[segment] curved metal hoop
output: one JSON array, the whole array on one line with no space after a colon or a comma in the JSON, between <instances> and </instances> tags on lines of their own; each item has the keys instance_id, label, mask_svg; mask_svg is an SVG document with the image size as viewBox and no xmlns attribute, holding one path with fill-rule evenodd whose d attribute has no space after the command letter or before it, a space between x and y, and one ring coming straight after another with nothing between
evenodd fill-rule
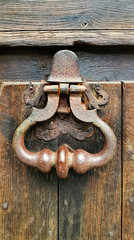
<instances>
[{"instance_id":1,"label":"curved metal hoop","mask_svg":"<svg viewBox=\"0 0 134 240\"><path fill-rule=\"evenodd\" d=\"M96 109L92 110L86 110L82 107L81 102L81 98L77 93L75 94L71 94L70 99L70 101L71 109L76 118L84 122L91 123L101 131L105 138L105 144L102 150L98 153L94 154L88 153L85 151L81 149L75 151L74 158L75 165L74 166L75 171L80 172L78 173L83 173L92 168L102 166L109 162L114 156L116 152L117 144L117 140L113 131L97 114L97 110Z\"/></svg>"},{"instance_id":2,"label":"curved metal hoop","mask_svg":"<svg viewBox=\"0 0 134 240\"><path fill-rule=\"evenodd\" d=\"M105 138L105 144L103 150L96 154L92 154L85 151L81 149L75 151L68 146L69 145L64 145L60 146L58 150L54 152L49 149L44 149L38 152L31 152L27 150L24 143L24 139L25 135L29 128L37 123L37 122L44 121L52 117L55 113L58 107L59 102L59 98L58 94L54 93L53 94L49 93L48 96L48 101L45 109L38 109L34 108L30 116L25 120L21 124L16 130L14 134L13 141L13 147L16 154L19 159L23 162L29 165L36 167L43 172L49 172L54 165L57 171L57 175L62 178L66 177L71 166L78 173L84 173L88 170L92 168L97 167L104 165L113 158L116 151L117 141L115 136L112 130L104 121L99 118L97 114L97 110L86 110L82 107L81 102L81 96L75 92L75 94L71 93L70 96L70 106L72 111L76 118L84 122L91 123L99 129L103 134Z\"/></svg>"}]
</instances>

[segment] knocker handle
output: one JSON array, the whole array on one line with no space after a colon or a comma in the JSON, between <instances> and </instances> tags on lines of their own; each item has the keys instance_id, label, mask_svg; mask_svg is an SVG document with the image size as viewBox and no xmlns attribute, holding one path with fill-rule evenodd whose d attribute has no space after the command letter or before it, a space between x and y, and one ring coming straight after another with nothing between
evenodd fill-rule
<instances>
[{"instance_id":1,"label":"knocker handle","mask_svg":"<svg viewBox=\"0 0 134 240\"><path fill-rule=\"evenodd\" d=\"M84 173L92 168L104 165L113 158L116 151L117 141L114 133L110 127L97 115L97 109L100 109L100 106L106 104L108 100L108 96L105 91L98 87L95 89L97 96L98 94L101 98L96 98L92 92L87 82L82 80L81 78L76 55L70 51L67 50L63 51L59 51L54 57L51 73L47 81L47 83L42 81L34 98L32 100L28 95L28 91L25 97L25 103L30 105L32 107L38 105L41 97L45 96L46 106L44 109L33 108L31 115L25 120L24 120L16 130L13 137L13 148L18 158L24 163L35 167L44 172L49 172L53 166L57 171L57 175L62 178L66 177L70 168L72 168L78 173ZM49 140L53 139L60 134L69 134L79 140L84 140L89 134L85 130L81 133L80 131L82 124L92 124L100 130L104 136L105 142L103 149L99 153L93 154L87 152L82 149L74 150L65 144L59 147L55 153L49 149L44 149L38 152L30 152L25 145L24 140L26 132L34 125L38 122L45 121L54 118L54 124L55 128L51 128L49 121L46 121L52 131L44 132L44 139ZM88 107L85 103L85 109L82 105L82 99L87 96L88 102Z\"/></svg>"},{"instance_id":2,"label":"knocker handle","mask_svg":"<svg viewBox=\"0 0 134 240\"><path fill-rule=\"evenodd\" d=\"M25 135L29 128L37 123L38 109L33 111L31 115L25 120L22 123L16 130L14 134L13 141L13 147L16 154L19 159L26 164L33 166L37 168L43 172L49 172L52 167L56 167L58 177L64 178L67 176L69 168L73 168L78 173L84 173L90 169L95 167L99 167L105 164L112 159L115 153L117 143L116 138L111 128L102 120L98 117L96 109L91 111L85 110L84 109L81 104L81 99L78 95L74 97L73 94L70 98L71 109L73 113L79 120L89 122L95 126L101 131L105 138L105 144L103 149L99 153L93 154L87 152L81 149L75 150L77 151L72 150L69 146L65 145L60 146L58 150L54 152L49 149L44 149L38 152L32 152L28 151L24 143L24 139ZM47 119L47 113L50 103L51 102L51 109L54 102L55 105L59 103L58 102L59 97L55 95L52 100L54 101L49 101L50 97L48 99L48 104L46 107L46 113ZM54 108L51 114L55 113ZM74 105L77 101L77 107Z\"/></svg>"}]
</instances>

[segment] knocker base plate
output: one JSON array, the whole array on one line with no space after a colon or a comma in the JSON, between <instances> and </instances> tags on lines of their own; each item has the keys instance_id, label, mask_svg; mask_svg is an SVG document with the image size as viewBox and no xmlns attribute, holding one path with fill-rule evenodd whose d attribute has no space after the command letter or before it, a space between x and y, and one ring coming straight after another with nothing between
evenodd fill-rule
<instances>
[{"instance_id":1,"label":"knocker base plate","mask_svg":"<svg viewBox=\"0 0 134 240\"><path fill-rule=\"evenodd\" d=\"M42 139L45 141L50 141L56 138L60 135L64 135L68 134L73 138L77 140L83 141L92 136L94 132L94 130L92 126L86 123L83 123L79 121L70 113L63 118L59 118L61 117L57 114L49 120L40 124L40 126L38 126L35 133L37 138Z\"/></svg>"}]
</instances>

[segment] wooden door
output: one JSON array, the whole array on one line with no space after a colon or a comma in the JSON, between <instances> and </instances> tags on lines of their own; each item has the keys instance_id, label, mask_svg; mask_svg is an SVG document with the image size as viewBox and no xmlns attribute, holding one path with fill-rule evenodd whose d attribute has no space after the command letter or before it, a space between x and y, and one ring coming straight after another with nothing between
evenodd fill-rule
<instances>
[{"instance_id":1,"label":"wooden door","mask_svg":"<svg viewBox=\"0 0 134 240\"><path fill-rule=\"evenodd\" d=\"M29 83L24 80L30 77L34 85L37 76L42 78L44 70L43 62L48 66L45 71L49 72L51 59L54 52L51 55L44 51L46 56L39 50L29 50L28 54L25 50L15 50L16 52L12 50L4 50L1 56L1 79L3 78L1 85L0 114L0 123L1 135L0 140L1 158L1 172L0 176L1 190L0 194L1 208L0 218L1 230L1 239L58 239L98 239L121 239L121 234L124 234L124 239L132 239L133 235L133 226L129 223L133 222L131 209L133 204L133 184L132 178L133 174L132 170L133 146L133 82L126 81L106 82L100 82L102 87L109 95L109 103L103 107L100 114L101 118L105 120L114 131L118 140L118 149L115 157L109 164L104 167L92 170L83 175L76 174L72 169L66 180L58 179L54 169L48 174L44 174L33 168L25 165L18 160L12 149L12 140L13 134L16 128L29 114L29 110L24 103L23 99L23 95ZM47 147L56 150L64 142L70 145L75 149L80 148L86 149L90 152L95 152L99 151L104 143L102 136L97 131L88 142L81 142L64 135L47 144L42 140L37 140L35 136L35 131L34 127L28 135L27 145L30 150L38 150ZM91 61L91 57L100 58L100 53L95 54L88 52L78 52L81 71L85 74ZM107 58L114 58L113 53L110 52ZM104 73L109 74L108 70L102 66ZM19 69L19 74L13 69ZM5 70L7 65L10 71ZM14 74L16 81L12 79ZM21 81L21 75L25 76ZM4 80L8 78L8 82ZM47 64L44 59L47 59Z\"/></svg>"},{"instance_id":2,"label":"wooden door","mask_svg":"<svg viewBox=\"0 0 134 240\"><path fill-rule=\"evenodd\" d=\"M134 52L133 48L134 42L133 20L134 16L133 0L120 2L110 1L37 1L0 1L0 129L0 240L74 240L134 240L134 213L133 209L134 197L134 176L133 172L134 166L134 95ZM92 85L97 82L109 94L109 100L99 113L100 117L113 129L118 141L116 156L104 167L93 169L82 175L76 173L71 169L67 178L63 180L58 178L54 168L50 173L45 174L34 168L21 163L16 156L12 148L12 140L15 129L30 114L30 108L25 105L23 96L30 82L34 85L39 83L42 79L46 80L50 72L52 57L60 49L68 49L74 51L79 59L80 70L83 77ZM37 151L46 147L55 151L61 144L66 143L75 149L81 148L94 153L99 151L104 144L104 138L96 129L93 136L87 141L82 142L74 139L67 135L63 135L48 143L37 139L35 135L36 128L33 127L26 136L26 147L32 151Z\"/></svg>"}]
</instances>

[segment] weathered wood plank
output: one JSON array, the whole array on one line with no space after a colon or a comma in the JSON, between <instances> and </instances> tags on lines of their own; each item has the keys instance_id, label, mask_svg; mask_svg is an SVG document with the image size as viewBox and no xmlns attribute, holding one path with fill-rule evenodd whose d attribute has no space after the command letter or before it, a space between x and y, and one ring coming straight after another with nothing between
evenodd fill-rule
<instances>
[{"instance_id":1,"label":"weathered wood plank","mask_svg":"<svg viewBox=\"0 0 134 240\"><path fill-rule=\"evenodd\" d=\"M99 0L95 1L93 0L90 1L86 0L81 1L73 0L75 1L69 0L68 1L62 0L54 0L56 1L42 0L37 1L33 0L21 0L17 1L12 0L8 1L0 1L0 30L48 30L71 29L134 29L134 4L133 0L112 1L110 0Z\"/></svg>"},{"instance_id":2,"label":"weathered wood plank","mask_svg":"<svg viewBox=\"0 0 134 240\"><path fill-rule=\"evenodd\" d=\"M16 2L12 0L13 1L5 1L0 2L0 46L41 46L64 45L69 46L80 43L80 44L99 45L134 45L134 5L133 0L114 1L108 0L89 1L88 0L82 1L62 1L58 0L54 1L47 1L41 0L37 2L36 0L24 1L26 0Z\"/></svg>"},{"instance_id":3,"label":"weathered wood plank","mask_svg":"<svg viewBox=\"0 0 134 240\"><path fill-rule=\"evenodd\" d=\"M123 240L130 240L134 239L134 85L133 81L128 83L124 82L123 85L123 212L122 219L123 217L122 228L122 234Z\"/></svg>"},{"instance_id":4,"label":"weathered wood plank","mask_svg":"<svg viewBox=\"0 0 134 240\"><path fill-rule=\"evenodd\" d=\"M1 90L0 111L0 207L0 240L8 240L12 239L17 240L23 240L30 239L34 240L39 239L50 239L57 240L57 179L56 175L53 171L49 174L43 174L35 169L25 165L18 160L13 151L11 145L13 134L16 128L26 116L28 110L23 102L23 94L26 88L26 84L17 85L12 83L13 84L2 84ZM28 148L32 150L36 147L42 147L42 141L37 146L31 131L29 141L27 141ZM53 147L57 148L57 143L56 141Z\"/></svg>"},{"instance_id":5,"label":"weathered wood plank","mask_svg":"<svg viewBox=\"0 0 134 240\"><path fill-rule=\"evenodd\" d=\"M107 49L100 47L101 48L95 47L90 47L86 48L73 48L73 50L77 55L79 59L80 70L83 77L90 81L117 81L126 80L126 79L130 80L134 79L134 53L133 49L126 48L116 49L118 48ZM52 58L56 51L57 51L63 48L33 48L15 49L13 48L9 49L1 49L0 58L0 82L5 81L27 81L32 82L39 81L42 79L47 79L50 72Z\"/></svg>"},{"instance_id":6,"label":"weathered wood plank","mask_svg":"<svg viewBox=\"0 0 134 240\"><path fill-rule=\"evenodd\" d=\"M83 175L79 175L71 171L67 179L63 180L60 180L59 185L59 239L62 240L66 239L67 240L73 239L74 240L105 240L112 239L117 240L121 239L121 83L114 84L111 83L107 84L100 84L107 92L109 96L109 101L107 105L103 109L101 116L109 125L114 131L118 140L118 147L117 152L115 157L107 166L98 169L92 170ZM71 147L78 148L83 148L89 151L94 152L98 152L103 145L102 136L98 133L87 143L83 143L69 139L61 139L60 143L67 142Z\"/></svg>"},{"instance_id":7,"label":"weathered wood plank","mask_svg":"<svg viewBox=\"0 0 134 240\"><path fill-rule=\"evenodd\" d=\"M134 44L134 30L96 30L73 30L55 31L26 31L22 30L18 31L13 30L12 32L11 29L7 31L0 31L0 46L72 46L77 44L78 46L82 44L89 45L105 46L114 45L129 45L133 46ZM115 22L114 24L115 28L117 25ZM16 26L18 26L17 23Z\"/></svg>"}]
</instances>

